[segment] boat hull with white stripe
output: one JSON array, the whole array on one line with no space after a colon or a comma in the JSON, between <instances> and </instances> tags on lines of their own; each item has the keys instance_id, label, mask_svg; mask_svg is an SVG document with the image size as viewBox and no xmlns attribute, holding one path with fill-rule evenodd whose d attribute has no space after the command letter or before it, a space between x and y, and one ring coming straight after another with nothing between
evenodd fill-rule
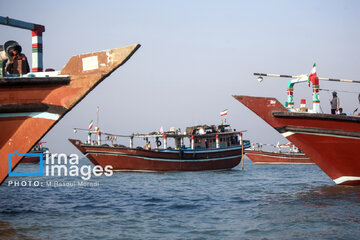
<instances>
[{"instance_id":1,"label":"boat hull with white stripe","mask_svg":"<svg viewBox=\"0 0 360 240\"><path fill-rule=\"evenodd\" d=\"M281 153L263 151L257 150L252 150L246 149L245 152L246 156L255 164L313 164L315 163L308 158L305 154L301 153L279 152Z\"/></svg>"},{"instance_id":2,"label":"boat hull with white stripe","mask_svg":"<svg viewBox=\"0 0 360 240\"><path fill-rule=\"evenodd\" d=\"M232 147L213 149L186 149L182 150L172 149L159 149L147 150L140 148L117 147L89 145L82 143L80 140L70 139L68 140L78 149L95 165L99 165L103 167L107 165L111 165L115 171L138 171L142 172L163 171L196 171L211 170L230 169L235 167L241 162L243 153L241 145ZM250 147L250 141L244 141L244 148Z\"/></svg>"},{"instance_id":3,"label":"boat hull with white stripe","mask_svg":"<svg viewBox=\"0 0 360 240\"><path fill-rule=\"evenodd\" d=\"M260 97L254 97L238 95L234 95L235 98L255 113L300 149L328 175L336 184L347 185L360 185L360 156L359 152L360 146L360 117L352 116L336 115L316 113L289 112L279 101L274 98Z\"/></svg>"}]
</instances>

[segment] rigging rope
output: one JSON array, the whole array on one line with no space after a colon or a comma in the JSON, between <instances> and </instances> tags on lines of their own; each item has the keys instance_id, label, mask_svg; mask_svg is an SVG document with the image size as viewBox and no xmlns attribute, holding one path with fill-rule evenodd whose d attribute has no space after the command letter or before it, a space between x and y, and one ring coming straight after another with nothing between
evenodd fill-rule
<instances>
[{"instance_id":1,"label":"rigging rope","mask_svg":"<svg viewBox=\"0 0 360 240\"><path fill-rule=\"evenodd\" d=\"M360 92L350 91L336 90L327 89L323 89L319 88L319 90L324 91L334 92L332 91L339 92L350 93L354 93L358 94Z\"/></svg>"}]
</instances>

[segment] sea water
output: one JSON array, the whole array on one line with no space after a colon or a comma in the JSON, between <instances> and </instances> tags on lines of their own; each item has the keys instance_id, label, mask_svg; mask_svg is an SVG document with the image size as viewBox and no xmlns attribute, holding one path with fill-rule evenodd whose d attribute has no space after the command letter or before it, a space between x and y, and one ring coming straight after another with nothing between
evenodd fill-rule
<instances>
[{"instance_id":1,"label":"sea water","mask_svg":"<svg viewBox=\"0 0 360 240\"><path fill-rule=\"evenodd\" d=\"M9 177L0 187L0 239L177 239L360 239L360 187L338 186L315 165L254 165L250 160L245 159L245 169L241 171L241 164L232 170L216 171L148 173L115 172L111 177L107 176L93 177L85 182L79 177ZM35 164L22 164L17 167L24 171L32 171L39 167ZM86 159L81 159L81 164L92 164ZM39 182L38 186L34 186L34 182ZM17 185L13 185L15 181L19 181Z\"/></svg>"}]
</instances>

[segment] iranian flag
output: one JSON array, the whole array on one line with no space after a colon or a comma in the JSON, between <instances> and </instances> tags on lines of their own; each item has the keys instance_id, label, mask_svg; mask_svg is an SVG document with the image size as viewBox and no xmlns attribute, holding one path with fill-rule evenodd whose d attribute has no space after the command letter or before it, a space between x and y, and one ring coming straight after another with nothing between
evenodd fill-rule
<instances>
[{"instance_id":1,"label":"iranian flag","mask_svg":"<svg viewBox=\"0 0 360 240\"><path fill-rule=\"evenodd\" d=\"M310 88L310 83L311 79L312 79L317 76L316 71L316 63L314 63L313 67L310 74L308 78L308 85Z\"/></svg>"},{"instance_id":2,"label":"iranian flag","mask_svg":"<svg viewBox=\"0 0 360 240\"><path fill-rule=\"evenodd\" d=\"M228 111L228 109L223 110L220 114L220 116L226 116Z\"/></svg>"},{"instance_id":3,"label":"iranian flag","mask_svg":"<svg viewBox=\"0 0 360 240\"><path fill-rule=\"evenodd\" d=\"M93 127L93 121L92 119L89 125L89 129L90 131Z\"/></svg>"}]
</instances>

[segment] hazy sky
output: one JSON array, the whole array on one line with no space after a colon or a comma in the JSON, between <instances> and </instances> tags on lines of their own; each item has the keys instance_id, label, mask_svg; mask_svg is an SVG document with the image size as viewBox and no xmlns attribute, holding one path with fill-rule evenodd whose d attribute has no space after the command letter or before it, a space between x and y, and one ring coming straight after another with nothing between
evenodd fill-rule
<instances>
[{"instance_id":1,"label":"hazy sky","mask_svg":"<svg viewBox=\"0 0 360 240\"><path fill-rule=\"evenodd\" d=\"M260 84L253 75L254 72L285 74L298 74L309 73L314 62L317 62L317 76L360 80L360 26L360 1L184 1L64 1L0 1L0 15L44 25L47 29L43 35L44 55L44 67L60 70L73 55L140 43L142 46L127 63L117 70L94 90L56 125L44 138L53 152L79 153L66 139L70 137L86 138L85 134L73 135L73 127L86 128L92 119L96 122L96 107L100 105L100 128L106 131L122 134L137 132L149 132L174 126L183 129L187 126L198 124L221 124L220 112L225 108L229 109L228 120L236 130L249 130L244 137L256 142L269 143L286 142L284 138L244 106L232 98L233 94L277 97L283 103L286 99L286 79L266 78ZM0 25L0 45L9 40L16 40L21 44L26 55L31 59L31 31ZM338 92L342 106L347 113L352 112L359 104L355 93ZM311 97L312 89L303 84L295 86L295 105L299 106L300 98L306 98L308 107L312 106ZM320 88L359 92L360 84L349 84L320 82ZM320 94L322 109L330 113L330 93L323 90Z\"/></svg>"}]
</instances>

